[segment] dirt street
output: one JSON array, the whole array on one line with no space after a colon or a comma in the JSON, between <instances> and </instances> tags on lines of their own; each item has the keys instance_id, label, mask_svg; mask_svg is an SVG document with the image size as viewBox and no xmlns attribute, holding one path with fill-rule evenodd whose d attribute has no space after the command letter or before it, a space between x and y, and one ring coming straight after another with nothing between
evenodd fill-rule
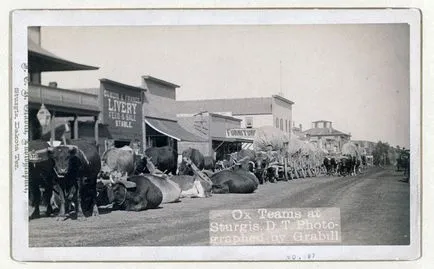
<instances>
[{"instance_id":1,"label":"dirt street","mask_svg":"<svg viewBox=\"0 0 434 269\"><path fill-rule=\"evenodd\" d=\"M298 179L287 182L269 183L262 185L253 194L216 194L206 199L183 199L180 203L162 204L161 208L142 212L102 211L100 216L87 218L83 221L72 220L58 221L54 218L43 218L29 221L29 246L35 247L90 246L151 246L202 245L209 245L209 211L221 209L291 208L318 207L340 207L342 241L342 245L400 245L409 244L409 184L402 181L402 173L395 172L392 168L371 168L360 175L352 177L322 177Z\"/></svg>"}]
</instances>

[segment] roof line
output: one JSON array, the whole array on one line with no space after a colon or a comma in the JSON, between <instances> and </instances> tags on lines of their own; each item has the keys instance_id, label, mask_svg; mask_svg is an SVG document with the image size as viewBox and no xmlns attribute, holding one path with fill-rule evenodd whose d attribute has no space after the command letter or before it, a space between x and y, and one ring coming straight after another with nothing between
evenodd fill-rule
<instances>
[{"instance_id":1,"label":"roof line","mask_svg":"<svg viewBox=\"0 0 434 269\"><path fill-rule=\"evenodd\" d=\"M177 123L177 120L170 119L166 118L157 117L153 116L149 116L147 115L146 114L145 119L147 118L151 119L160 120L169 121Z\"/></svg>"},{"instance_id":2,"label":"roof line","mask_svg":"<svg viewBox=\"0 0 434 269\"><path fill-rule=\"evenodd\" d=\"M134 86L126 84L112 80L104 78L100 79L101 80L99 81L103 83L108 83L123 87L124 87L139 91L146 91L146 89L139 87Z\"/></svg>"},{"instance_id":3,"label":"roof line","mask_svg":"<svg viewBox=\"0 0 434 269\"><path fill-rule=\"evenodd\" d=\"M271 96L282 101L291 105L295 104L294 102L290 100L279 95L273 95Z\"/></svg>"},{"instance_id":4,"label":"roof line","mask_svg":"<svg viewBox=\"0 0 434 269\"><path fill-rule=\"evenodd\" d=\"M209 99L205 99L187 100L177 100L177 102L196 102L209 101L213 101L230 100L237 100L254 99L271 99L271 97L248 97L246 98L221 98Z\"/></svg>"},{"instance_id":5,"label":"roof line","mask_svg":"<svg viewBox=\"0 0 434 269\"><path fill-rule=\"evenodd\" d=\"M153 81L158 83L161 84L175 88L179 88L180 86L176 84L160 79L149 75L143 75L142 77L143 79Z\"/></svg>"},{"instance_id":6,"label":"roof line","mask_svg":"<svg viewBox=\"0 0 434 269\"><path fill-rule=\"evenodd\" d=\"M209 113L209 115L222 118L236 121L241 121L243 120L230 116L228 116L216 113Z\"/></svg>"},{"instance_id":7,"label":"roof line","mask_svg":"<svg viewBox=\"0 0 434 269\"><path fill-rule=\"evenodd\" d=\"M82 64L78 63L68 60L62 58L45 49L40 45L29 39L28 42L28 51L29 55L33 55L49 59L55 62L68 64L78 69L75 70L95 70L99 69L99 67ZM75 71L73 70L68 70L71 71Z\"/></svg>"}]
</instances>

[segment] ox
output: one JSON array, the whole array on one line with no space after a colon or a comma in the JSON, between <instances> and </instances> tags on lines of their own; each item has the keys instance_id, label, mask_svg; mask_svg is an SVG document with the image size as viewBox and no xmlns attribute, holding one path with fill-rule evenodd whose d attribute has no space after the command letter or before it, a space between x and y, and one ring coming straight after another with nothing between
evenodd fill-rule
<instances>
[{"instance_id":1,"label":"ox","mask_svg":"<svg viewBox=\"0 0 434 269\"><path fill-rule=\"evenodd\" d=\"M72 140L70 145L63 145L48 149L48 153L54 164L54 171L58 179L58 182L62 190L65 200L61 202L59 215L63 215L66 211L71 212L70 216L75 218L83 216L98 215L98 209L96 203L96 189L97 177L100 171L101 165L101 161L96 146L86 141L78 140Z\"/></svg>"},{"instance_id":2,"label":"ox","mask_svg":"<svg viewBox=\"0 0 434 269\"><path fill-rule=\"evenodd\" d=\"M182 152L182 154L183 160L180 165L179 168L179 175L189 175L193 176L195 174L194 173L192 169L184 160L184 158L189 158L195 165L201 171L204 167L204 157L200 151L196 149L190 148L189 148Z\"/></svg>"},{"instance_id":3,"label":"ox","mask_svg":"<svg viewBox=\"0 0 434 269\"><path fill-rule=\"evenodd\" d=\"M204 169L212 171L216 170L215 169L215 167L216 163L213 157L211 156L205 156L204 159Z\"/></svg>"},{"instance_id":4,"label":"ox","mask_svg":"<svg viewBox=\"0 0 434 269\"><path fill-rule=\"evenodd\" d=\"M100 193L98 197L99 205L113 203L113 210L139 211L158 208L158 206L163 202L163 194L159 188L149 180L149 178L142 175L136 175L134 176L128 177L128 181L124 180L114 179L106 184L99 182Z\"/></svg>"},{"instance_id":5,"label":"ox","mask_svg":"<svg viewBox=\"0 0 434 269\"><path fill-rule=\"evenodd\" d=\"M356 163L356 158L351 156L345 156L345 155L339 160L338 171L339 175L343 176L352 175L354 172L355 167Z\"/></svg>"},{"instance_id":6,"label":"ox","mask_svg":"<svg viewBox=\"0 0 434 269\"><path fill-rule=\"evenodd\" d=\"M167 177L167 176L163 174L159 176L155 174L154 175L150 174L143 174L142 176L146 178L156 186L159 188L162 193L163 198L161 203L168 203L179 202L179 200L181 196L181 188L174 182L168 178Z\"/></svg>"},{"instance_id":7,"label":"ox","mask_svg":"<svg viewBox=\"0 0 434 269\"><path fill-rule=\"evenodd\" d=\"M46 215L50 216L53 211L50 201L53 191L53 187L55 183L54 162L48 155L48 146L47 142L39 140L29 141L29 200L34 208L32 213L29 218L34 219L40 217L40 212L41 194L40 187L44 187L43 200L47 206Z\"/></svg>"},{"instance_id":8,"label":"ox","mask_svg":"<svg viewBox=\"0 0 434 269\"><path fill-rule=\"evenodd\" d=\"M146 155L142 160L142 165L144 165L149 173L141 174L159 188L163 195L163 199L161 203L168 203L175 202L179 201L181 194L181 190L177 184L169 179L169 176L165 174L155 167L153 162L149 161Z\"/></svg>"},{"instance_id":9,"label":"ox","mask_svg":"<svg viewBox=\"0 0 434 269\"><path fill-rule=\"evenodd\" d=\"M174 174L176 174L177 166L177 153L172 147L168 146L162 147L152 147L145 150L145 156L142 160L138 162L136 169L135 174L146 173L150 171L146 171L146 162L147 164L146 157L152 162L154 166L158 168L159 170Z\"/></svg>"},{"instance_id":10,"label":"ox","mask_svg":"<svg viewBox=\"0 0 434 269\"><path fill-rule=\"evenodd\" d=\"M100 175L103 178L109 178L110 172L117 171L123 174L130 175L134 174L135 168L135 161L136 157L133 149L127 146L120 148L111 148L104 152L101 158L102 165Z\"/></svg>"},{"instance_id":11,"label":"ox","mask_svg":"<svg viewBox=\"0 0 434 269\"><path fill-rule=\"evenodd\" d=\"M238 162L240 161L238 160L247 160L241 164L242 168L251 172L254 172L256 167L255 162L256 155L255 151L248 149L241 149L240 151L235 153L231 154L230 159L232 164Z\"/></svg>"},{"instance_id":12,"label":"ox","mask_svg":"<svg viewBox=\"0 0 434 269\"><path fill-rule=\"evenodd\" d=\"M264 152L259 152L256 154L255 163L255 169L254 173L259 180L259 183L262 184L266 181L268 180L270 172L268 168L270 160L268 155Z\"/></svg>"},{"instance_id":13,"label":"ox","mask_svg":"<svg viewBox=\"0 0 434 269\"><path fill-rule=\"evenodd\" d=\"M257 182L253 179L252 174L248 171L244 171L246 170L236 167L232 171L232 169L223 170L216 173L210 178L213 184L212 189L212 193L253 193L257 188Z\"/></svg>"},{"instance_id":14,"label":"ox","mask_svg":"<svg viewBox=\"0 0 434 269\"><path fill-rule=\"evenodd\" d=\"M335 173L336 173L338 165L338 164L335 158L333 157L325 157L323 161L323 164L326 169L327 173L327 175L331 175Z\"/></svg>"}]
</instances>

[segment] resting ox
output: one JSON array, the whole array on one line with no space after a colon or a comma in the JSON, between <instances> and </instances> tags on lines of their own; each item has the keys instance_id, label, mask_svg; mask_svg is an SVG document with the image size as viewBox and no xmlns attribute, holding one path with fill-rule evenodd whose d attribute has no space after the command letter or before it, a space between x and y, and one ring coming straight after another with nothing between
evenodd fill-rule
<instances>
[{"instance_id":1,"label":"resting ox","mask_svg":"<svg viewBox=\"0 0 434 269\"><path fill-rule=\"evenodd\" d=\"M167 203L178 202L181 196L181 188L174 182L164 175L160 175L160 176L148 174L143 174L142 176L146 178L159 188L162 193L163 197L161 203Z\"/></svg>"},{"instance_id":2,"label":"resting ox","mask_svg":"<svg viewBox=\"0 0 434 269\"><path fill-rule=\"evenodd\" d=\"M142 165L147 168L145 170L150 172L141 175L152 182L155 185L159 188L163 195L163 199L162 203L168 203L175 202L179 201L181 194L181 189L177 184L170 180L170 177L164 173L154 166L153 162L149 161L146 155L141 161Z\"/></svg>"},{"instance_id":3,"label":"resting ox","mask_svg":"<svg viewBox=\"0 0 434 269\"><path fill-rule=\"evenodd\" d=\"M122 180L116 179L106 184L99 182L99 189L98 204L101 205L112 203L114 210L139 211L158 208L158 206L163 202L163 194L159 188L149 180L149 178L142 175L137 175L128 177L128 180Z\"/></svg>"},{"instance_id":4,"label":"resting ox","mask_svg":"<svg viewBox=\"0 0 434 269\"><path fill-rule=\"evenodd\" d=\"M258 186L258 182L256 176L252 173L236 166L234 169L229 169L220 171L211 176L211 180L213 184L212 189L212 193L252 193L256 190Z\"/></svg>"},{"instance_id":5,"label":"resting ox","mask_svg":"<svg viewBox=\"0 0 434 269\"><path fill-rule=\"evenodd\" d=\"M48 148L49 157L54 161L54 170L65 199L61 202L59 215L71 212L73 217L89 216L94 215L98 215L98 209L96 203L96 189L97 177L100 171L101 165L101 161L96 146L86 141L78 140L71 140L71 145L63 145L52 148Z\"/></svg>"}]
</instances>

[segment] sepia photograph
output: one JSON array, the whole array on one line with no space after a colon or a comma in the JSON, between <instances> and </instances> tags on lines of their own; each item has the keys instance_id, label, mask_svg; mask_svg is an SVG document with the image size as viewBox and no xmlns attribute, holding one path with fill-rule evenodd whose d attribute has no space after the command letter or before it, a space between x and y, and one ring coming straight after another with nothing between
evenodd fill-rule
<instances>
[{"instance_id":1,"label":"sepia photograph","mask_svg":"<svg viewBox=\"0 0 434 269\"><path fill-rule=\"evenodd\" d=\"M418 105L420 92L414 51L419 52L412 38L420 30L405 20L391 23L379 20L349 22L345 19L332 23L266 23L259 19L269 13L253 13L258 23L222 23L179 23L131 24L27 24L22 40L21 52L27 47L27 62L18 62L17 73L24 76L25 88L13 87L15 139L12 147L24 153L14 157L16 170L22 170L24 192L13 187L13 192L21 195L19 215L13 219L23 223L14 229L26 242L19 243L40 254L36 260L51 259L50 252L37 252L46 249L62 250L67 260L75 259L65 254L65 249L90 247L154 247L158 251L159 247L202 247L212 252L220 248L223 254L202 254L205 259L234 259L223 250L252 248L252 255L268 247L297 247L298 251L281 252L270 258L259 255L258 259L308 260L337 258L348 259L381 259L393 257L386 249L400 248L404 252L410 248L409 257L416 258L419 252L419 139L420 118ZM171 258L168 252L164 257L153 253L157 260L184 260L179 252ZM344 247L362 247L362 254L342 253ZM185 259L201 259L198 253L185 255ZM373 255L372 246L387 247ZM249 255L237 259L253 259Z\"/></svg>"}]
</instances>

